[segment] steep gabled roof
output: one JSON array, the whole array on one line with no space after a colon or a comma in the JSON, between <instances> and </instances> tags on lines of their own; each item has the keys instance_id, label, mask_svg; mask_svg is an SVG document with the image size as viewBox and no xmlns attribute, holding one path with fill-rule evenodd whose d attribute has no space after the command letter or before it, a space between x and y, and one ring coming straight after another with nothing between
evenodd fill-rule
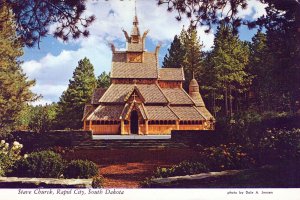
<instances>
[{"instance_id":1,"label":"steep gabled roof","mask_svg":"<svg viewBox=\"0 0 300 200\"><path fill-rule=\"evenodd\" d=\"M194 103L185 91L181 88L161 88L165 96L169 99L170 103L170 104L185 105L194 105Z\"/></svg>"},{"instance_id":2,"label":"steep gabled roof","mask_svg":"<svg viewBox=\"0 0 300 200\"><path fill-rule=\"evenodd\" d=\"M124 106L122 105L99 105L92 113L88 115L86 120L119 120L119 118L122 112Z\"/></svg>"},{"instance_id":3,"label":"steep gabled roof","mask_svg":"<svg viewBox=\"0 0 300 200\"><path fill-rule=\"evenodd\" d=\"M180 119L181 120L205 120L205 118L198 112L194 106L171 106L171 108L174 112Z\"/></svg>"},{"instance_id":4,"label":"steep gabled roof","mask_svg":"<svg viewBox=\"0 0 300 200\"><path fill-rule=\"evenodd\" d=\"M144 53L144 61L140 63L133 63L127 62L126 53L127 52L117 52L113 54L112 63L112 67L111 78L148 78L157 79L158 77L157 59L155 53L145 52Z\"/></svg>"},{"instance_id":5,"label":"steep gabled roof","mask_svg":"<svg viewBox=\"0 0 300 200\"><path fill-rule=\"evenodd\" d=\"M91 113L96 109L96 106L90 104L86 104L84 108L84 111L82 120L83 120Z\"/></svg>"},{"instance_id":6,"label":"steep gabled roof","mask_svg":"<svg viewBox=\"0 0 300 200\"><path fill-rule=\"evenodd\" d=\"M98 105L99 103L100 98L102 97L106 90L105 88L96 88L93 93L92 96L91 100L91 104L95 104Z\"/></svg>"},{"instance_id":7,"label":"steep gabled roof","mask_svg":"<svg viewBox=\"0 0 300 200\"><path fill-rule=\"evenodd\" d=\"M128 119L130 115L130 113L134 107L139 112L143 119L148 119L147 112L143 104L134 102L130 103L126 103L122 112L120 116L120 119Z\"/></svg>"},{"instance_id":8,"label":"steep gabled roof","mask_svg":"<svg viewBox=\"0 0 300 200\"><path fill-rule=\"evenodd\" d=\"M100 100L99 102L102 103L125 103L125 98L131 90L132 91L134 87L137 87L138 89L145 101L144 103L168 103L168 101L162 92L159 88L159 86L155 84L136 84L136 86L133 84L111 84L111 85L107 90Z\"/></svg>"},{"instance_id":9,"label":"steep gabled roof","mask_svg":"<svg viewBox=\"0 0 300 200\"><path fill-rule=\"evenodd\" d=\"M185 80L184 75L183 68L160 68L159 71L159 76L158 80L171 81L183 81Z\"/></svg>"},{"instance_id":10,"label":"steep gabled roof","mask_svg":"<svg viewBox=\"0 0 300 200\"><path fill-rule=\"evenodd\" d=\"M177 120L178 118L174 113L169 107L170 106L149 106L145 105L145 108L147 112L148 119L151 120Z\"/></svg>"},{"instance_id":11,"label":"steep gabled roof","mask_svg":"<svg viewBox=\"0 0 300 200\"><path fill-rule=\"evenodd\" d=\"M125 97L124 100L124 101L128 101L128 99L132 96L134 92L136 92L140 99L144 102L145 102L145 100L143 96L140 91L136 85L135 84L133 88L132 86L132 88Z\"/></svg>"},{"instance_id":12,"label":"steep gabled roof","mask_svg":"<svg viewBox=\"0 0 300 200\"><path fill-rule=\"evenodd\" d=\"M206 120L211 120L215 121L215 119L207 109L206 107L195 107L201 114Z\"/></svg>"}]
</instances>

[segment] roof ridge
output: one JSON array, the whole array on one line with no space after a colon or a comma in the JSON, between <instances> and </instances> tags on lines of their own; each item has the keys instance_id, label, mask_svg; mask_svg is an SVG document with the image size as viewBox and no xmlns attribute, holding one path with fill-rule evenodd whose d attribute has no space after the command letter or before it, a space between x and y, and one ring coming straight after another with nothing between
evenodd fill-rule
<instances>
[{"instance_id":1,"label":"roof ridge","mask_svg":"<svg viewBox=\"0 0 300 200\"><path fill-rule=\"evenodd\" d=\"M141 105L145 113L147 119L149 119L149 117L146 109L143 103Z\"/></svg>"},{"instance_id":2,"label":"roof ridge","mask_svg":"<svg viewBox=\"0 0 300 200\"><path fill-rule=\"evenodd\" d=\"M206 120L207 120L205 116L195 107L197 106L193 106L194 109Z\"/></svg>"},{"instance_id":3,"label":"roof ridge","mask_svg":"<svg viewBox=\"0 0 300 200\"><path fill-rule=\"evenodd\" d=\"M86 120L90 120L87 118L91 118L90 117L94 112L95 114L95 110L96 111L103 105L98 105L96 109L94 109L94 111L90 113L86 116Z\"/></svg>"},{"instance_id":4,"label":"roof ridge","mask_svg":"<svg viewBox=\"0 0 300 200\"><path fill-rule=\"evenodd\" d=\"M137 94L140 95L140 99L141 98L143 102L145 102L145 98L144 97L137 86L138 85L133 85L133 88L129 91L127 95L125 96L124 101L127 101L135 90L139 93ZM127 84L130 85L132 84Z\"/></svg>"},{"instance_id":5,"label":"roof ridge","mask_svg":"<svg viewBox=\"0 0 300 200\"><path fill-rule=\"evenodd\" d=\"M85 121L84 120L91 112L92 111L93 113L92 109L90 110L86 113L85 112L81 120L81 121ZM83 109L86 109L86 106L90 106L95 107L91 104L85 104L85 108Z\"/></svg>"},{"instance_id":6,"label":"roof ridge","mask_svg":"<svg viewBox=\"0 0 300 200\"><path fill-rule=\"evenodd\" d=\"M194 104L194 107L196 105L195 101L191 98L187 92L182 88L180 88L188 97Z\"/></svg>"},{"instance_id":7,"label":"roof ridge","mask_svg":"<svg viewBox=\"0 0 300 200\"><path fill-rule=\"evenodd\" d=\"M114 86L112 85L116 85L113 83L111 84L110 85L108 89L107 87L107 89L100 99L99 100L98 102L100 103L106 94L107 93L108 95L108 91ZM111 72L111 74L112 74L112 73Z\"/></svg>"},{"instance_id":8,"label":"roof ridge","mask_svg":"<svg viewBox=\"0 0 300 200\"><path fill-rule=\"evenodd\" d=\"M167 100L168 104L169 105L171 101L170 101L164 93L162 89L162 87L161 89L158 83L155 83L155 84L162 93L166 100Z\"/></svg>"},{"instance_id":9,"label":"roof ridge","mask_svg":"<svg viewBox=\"0 0 300 200\"><path fill-rule=\"evenodd\" d=\"M123 115L125 111L126 106L128 106L128 103L126 103L123 108L121 113L119 119L123 119Z\"/></svg>"},{"instance_id":10,"label":"roof ridge","mask_svg":"<svg viewBox=\"0 0 300 200\"><path fill-rule=\"evenodd\" d=\"M167 105L171 111L175 114L175 115L180 121L180 118L176 112L170 107L172 106Z\"/></svg>"}]
</instances>

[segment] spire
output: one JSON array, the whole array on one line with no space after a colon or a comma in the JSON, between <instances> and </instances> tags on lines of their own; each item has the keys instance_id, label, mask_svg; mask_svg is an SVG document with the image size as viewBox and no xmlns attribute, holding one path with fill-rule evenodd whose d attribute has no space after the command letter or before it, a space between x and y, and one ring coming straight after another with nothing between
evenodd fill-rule
<instances>
[{"instance_id":1,"label":"spire","mask_svg":"<svg viewBox=\"0 0 300 200\"><path fill-rule=\"evenodd\" d=\"M139 24L137 15L136 0L135 1L135 15L133 21L133 27L131 32L131 36L140 36L140 33L138 25Z\"/></svg>"},{"instance_id":2,"label":"spire","mask_svg":"<svg viewBox=\"0 0 300 200\"><path fill-rule=\"evenodd\" d=\"M136 4L136 0L135 1L135 15L133 23L133 25L138 25L137 11Z\"/></svg>"}]
</instances>

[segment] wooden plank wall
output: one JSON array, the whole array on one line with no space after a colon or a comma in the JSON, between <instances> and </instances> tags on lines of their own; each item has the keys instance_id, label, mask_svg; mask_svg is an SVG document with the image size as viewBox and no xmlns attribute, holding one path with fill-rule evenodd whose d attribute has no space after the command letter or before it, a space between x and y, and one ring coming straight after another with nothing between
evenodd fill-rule
<instances>
[{"instance_id":1,"label":"wooden plank wall","mask_svg":"<svg viewBox=\"0 0 300 200\"><path fill-rule=\"evenodd\" d=\"M98 134L120 134L120 124L115 124L113 125L92 125L91 127L93 131L93 134L97 135Z\"/></svg>"}]
</instances>

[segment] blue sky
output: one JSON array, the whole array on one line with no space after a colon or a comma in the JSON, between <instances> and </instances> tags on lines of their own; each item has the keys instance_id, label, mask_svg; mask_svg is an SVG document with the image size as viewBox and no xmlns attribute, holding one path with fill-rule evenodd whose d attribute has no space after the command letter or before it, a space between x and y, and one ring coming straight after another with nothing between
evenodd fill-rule
<instances>
[{"instance_id":1,"label":"blue sky","mask_svg":"<svg viewBox=\"0 0 300 200\"><path fill-rule=\"evenodd\" d=\"M61 41L54 38L50 35L42 40L40 44L40 50L36 47L32 48L24 48L24 51L22 68L29 78L36 80L36 85L31 89L36 93L44 97L33 104L44 104L58 101L63 91L67 88L69 80L79 60L85 57L89 58L95 69L96 77L103 71L109 72L111 65L111 51L108 43L113 42L118 50L125 50L125 39L121 29L123 28L130 32L134 13L134 0L112 0L108 1L102 0L90 0L87 4L87 9L85 15L95 14L97 20L89 27L90 35L88 38L81 38L77 40L72 40L67 43ZM189 23L188 18L178 22L175 18L175 13L166 12L166 6L157 6L155 0L137 0L137 13L140 24L140 31L143 32L148 29L150 30L146 42L146 49L149 51L154 51L155 47L158 43L162 44L159 57L161 63L175 34L179 34L184 24L186 28ZM249 0L247 9L240 12L240 17L255 18L265 14L265 6L256 0ZM199 27L198 32L200 39L204 45L204 50L209 50L213 44L214 35L214 31L208 34L204 33L205 27ZM240 38L243 40L251 40L252 36L255 34L256 30L249 30L245 27L240 27ZM56 25L52 25L49 30L54 30Z\"/></svg>"}]
</instances>

